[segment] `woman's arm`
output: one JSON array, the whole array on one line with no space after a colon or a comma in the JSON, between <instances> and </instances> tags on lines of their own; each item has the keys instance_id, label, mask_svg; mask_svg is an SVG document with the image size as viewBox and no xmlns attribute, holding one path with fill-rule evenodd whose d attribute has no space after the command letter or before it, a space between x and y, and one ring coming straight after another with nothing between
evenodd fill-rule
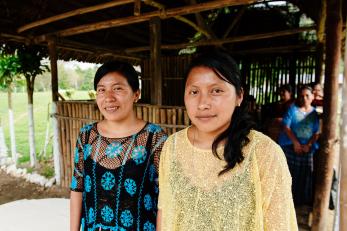
<instances>
[{"instance_id":1,"label":"woman's arm","mask_svg":"<svg viewBox=\"0 0 347 231\"><path fill-rule=\"evenodd\" d=\"M80 226L82 207L82 193L80 192L71 191L70 198L70 231L78 231L80 230Z\"/></svg>"},{"instance_id":2,"label":"woman's arm","mask_svg":"<svg viewBox=\"0 0 347 231\"><path fill-rule=\"evenodd\" d=\"M298 229L292 196L291 187L291 179L284 153L280 147L272 142L264 142L257 155L261 185L262 203L264 218L263 217L265 231L276 231L280 230L293 231L297 231Z\"/></svg>"},{"instance_id":3,"label":"woman's arm","mask_svg":"<svg viewBox=\"0 0 347 231\"><path fill-rule=\"evenodd\" d=\"M162 214L160 209L158 209L157 216L156 229L157 231L161 231L161 214Z\"/></svg>"},{"instance_id":4,"label":"woman's arm","mask_svg":"<svg viewBox=\"0 0 347 231\"><path fill-rule=\"evenodd\" d=\"M303 153L303 150L301 145L292 131L288 126L284 126L284 130L287 135L292 142L294 146L294 151L299 154Z\"/></svg>"}]
</instances>

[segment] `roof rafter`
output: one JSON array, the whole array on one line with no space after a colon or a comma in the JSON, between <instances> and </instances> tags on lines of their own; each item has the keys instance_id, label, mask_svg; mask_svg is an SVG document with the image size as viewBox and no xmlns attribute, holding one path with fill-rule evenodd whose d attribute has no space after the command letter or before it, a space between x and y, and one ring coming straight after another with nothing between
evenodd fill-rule
<instances>
[{"instance_id":1,"label":"roof rafter","mask_svg":"<svg viewBox=\"0 0 347 231\"><path fill-rule=\"evenodd\" d=\"M145 13L139 16L132 16L116 19L108 20L100 22L87 24L83 25L62 30L52 33L53 34L59 37L63 37L70 36L78 34L90 32L98 30L105 29L113 27L117 27L147 21L151 18L157 16L162 19L171 18L180 15L190 14L213 9L229 6L241 5L250 4L258 0L216 0L212 1L183 7L179 7L165 10L165 11L162 10Z\"/></svg>"},{"instance_id":2,"label":"roof rafter","mask_svg":"<svg viewBox=\"0 0 347 231\"><path fill-rule=\"evenodd\" d=\"M134 2L134 0L113 0L113 1L88 7L85 7L74 10L61 14L50 17L27 24L18 28L17 32L20 33L30 29L50 23L64 19L78 15L80 15L104 9L109 8L120 5L122 5Z\"/></svg>"},{"instance_id":3,"label":"roof rafter","mask_svg":"<svg viewBox=\"0 0 347 231\"><path fill-rule=\"evenodd\" d=\"M220 45L228 43L232 43L248 41L255 40L285 36L297 34L302 32L307 31L315 30L317 28L315 26L311 26L309 27L305 27L293 29L278 31L274 32L257 34L251 35L240 36L222 39L217 39L200 41L192 43L171 44L169 45L162 45L161 48L162 49L170 50L187 48L188 47L206 46L213 45ZM140 52L149 50L149 46L144 46L142 47L137 47L125 49L125 53Z\"/></svg>"}]
</instances>

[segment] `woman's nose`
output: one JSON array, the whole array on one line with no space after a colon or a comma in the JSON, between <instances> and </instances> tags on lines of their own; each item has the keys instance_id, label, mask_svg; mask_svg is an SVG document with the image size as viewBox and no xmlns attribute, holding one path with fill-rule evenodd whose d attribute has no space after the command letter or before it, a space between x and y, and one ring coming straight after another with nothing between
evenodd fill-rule
<instances>
[{"instance_id":1,"label":"woman's nose","mask_svg":"<svg viewBox=\"0 0 347 231\"><path fill-rule=\"evenodd\" d=\"M105 100L108 101L114 101L115 99L115 98L112 91L106 91L105 94Z\"/></svg>"},{"instance_id":2,"label":"woman's nose","mask_svg":"<svg viewBox=\"0 0 347 231\"><path fill-rule=\"evenodd\" d=\"M198 108L200 110L210 109L211 107L211 100L209 95L207 94L202 94L199 99Z\"/></svg>"}]
</instances>

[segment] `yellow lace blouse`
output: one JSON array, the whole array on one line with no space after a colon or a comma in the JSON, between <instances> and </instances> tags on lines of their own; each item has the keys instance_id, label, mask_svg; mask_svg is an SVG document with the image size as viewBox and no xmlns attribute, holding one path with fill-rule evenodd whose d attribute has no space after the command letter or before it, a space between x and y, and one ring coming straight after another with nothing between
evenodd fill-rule
<instances>
[{"instance_id":1,"label":"yellow lace blouse","mask_svg":"<svg viewBox=\"0 0 347 231\"><path fill-rule=\"evenodd\" d=\"M249 135L250 142L243 150L245 157L244 161L222 176L217 175L225 166L225 161L217 158L209 151L196 148L188 141L187 128L170 136L163 147L159 167L159 198L158 207L162 213L161 226L163 231L173 231L180 230L184 231L223 230L253 231L268 230L298 230L291 192L291 178L284 155L280 147L269 138L261 133L252 130ZM219 148L217 153L222 153L223 148Z\"/></svg>"}]
</instances>

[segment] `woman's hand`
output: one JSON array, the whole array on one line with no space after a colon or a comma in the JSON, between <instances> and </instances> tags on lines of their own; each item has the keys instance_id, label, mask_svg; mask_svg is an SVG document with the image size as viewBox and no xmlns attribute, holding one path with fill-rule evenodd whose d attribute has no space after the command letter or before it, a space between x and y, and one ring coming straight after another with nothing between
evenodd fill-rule
<instances>
[{"instance_id":1,"label":"woman's hand","mask_svg":"<svg viewBox=\"0 0 347 231\"><path fill-rule=\"evenodd\" d=\"M302 147L303 152L305 153L309 153L311 149L311 145L309 144L304 144L306 145L301 145Z\"/></svg>"},{"instance_id":2,"label":"woman's hand","mask_svg":"<svg viewBox=\"0 0 347 231\"><path fill-rule=\"evenodd\" d=\"M302 154L303 153L303 149L301 144L298 142L293 142L294 148L294 152L298 154Z\"/></svg>"}]
</instances>

